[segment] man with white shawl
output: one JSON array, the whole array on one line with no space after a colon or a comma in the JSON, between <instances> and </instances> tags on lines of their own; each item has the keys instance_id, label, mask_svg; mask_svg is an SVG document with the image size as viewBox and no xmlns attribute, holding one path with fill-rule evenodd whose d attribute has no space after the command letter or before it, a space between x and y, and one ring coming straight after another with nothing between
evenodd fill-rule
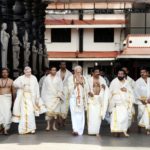
<instances>
[{"instance_id":1,"label":"man with white shawl","mask_svg":"<svg viewBox=\"0 0 150 150\"><path fill-rule=\"evenodd\" d=\"M84 131L85 121L85 111L87 108L87 100L89 88L88 82L84 76L82 74L82 67L80 66L76 66L74 69L74 75L70 76L68 80L68 94L70 105L71 117L72 123L73 135L82 135Z\"/></svg>"},{"instance_id":2,"label":"man with white shawl","mask_svg":"<svg viewBox=\"0 0 150 150\"><path fill-rule=\"evenodd\" d=\"M102 119L106 118L105 117L108 106L109 92L109 90L107 86L106 82L104 78L100 76L100 72L99 68L95 67L93 70L93 76L88 79L90 89L88 101L87 117L88 125L88 134L91 135L95 135L99 136L99 135L101 124Z\"/></svg>"},{"instance_id":3,"label":"man with white shawl","mask_svg":"<svg viewBox=\"0 0 150 150\"><path fill-rule=\"evenodd\" d=\"M2 128L3 133L6 135L8 134L8 130L10 129L12 113L11 112L12 101L13 93L13 79L12 81L9 77L9 72L7 68L3 68L1 73L2 77L1 79L0 77L0 131Z\"/></svg>"},{"instance_id":4,"label":"man with white shawl","mask_svg":"<svg viewBox=\"0 0 150 150\"><path fill-rule=\"evenodd\" d=\"M60 65L60 69L57 73L57 76L62 80L63 84L63 86L64 98L65 96L64 101L65 102L61 103L60 112L61 122L62 124L60 125L64 126L65 125L65 121L67 117L69 106L69 102L67 98L67 87L68 79L72 74L66 67L66 62L61 62Z\"/></svg>"},{"instance_id":5,"label":"man with white shawl","mask_svg":"<svg viewBox=\"0 0 150 150\"><path fill-rule=\"evenodd\" d=\"M125 72L125 78L129 83L130 84L132 89L134 89L135 85L135 81L129 76L129 71L127 67L122 67L122 70L126 71Z\"/></svg>"},{"instance_id":6,"label":"man with white shawl","mask_svg":"<svg viewBox=\"0 0 150 150\"><path fill-rule=\"evenodd\" d=\"M136 81L135 90L135 94L136 102L138 106L138 120L139 132L142 126L143 127L147 130L147 135L149 135L150 133L150 78L148 76L148 72L146 68L142 68L140 71L141 77Z\"/></svg>"},{"instance_id":7,"label":"man with white shawl","mask_svg":"<svg viewBox=\"0 0 150 150\"><path fill-rule=\"evenodd\" d=\"M36 129L35 116L39 116L41 114L46 112L46 109L40 98L38 81L37 81L36 77L31 74L31 68L29 67L25 67L24 71L24 75L20 76L14 81L13 85L17 90L17 95L14 104L13 112L13 116L12 121L16 123L19 123L19 130L18 128L19 134L26 134L30 133L34 134Z\"/></svg>"},{"instance_id":8,"label":"man with white shawl","mask_svg":"<svg viewBox=\"0 0 150 150\"><path fill-rule=\"evenodd\" d=\"M50 74L48 75L47 76L44 81L43 84L41 96L43 101L44 101L45 105L46 105L47 111L45 119L47 120L47 124L46 131L49 131L51 127L50 128L51 122L52 121L53 121L52 128L55 131L57 131L56 124L58 118L61 114L60 111L61 103L63 103L64 99L63 88L63 84L61 79L56 75L57 71L56 67L52 66L50 70Z\"/></svg>"},{"instance_id":9,"label":"man with white shawl","mask_svg":"<svg viewBox=\"0 0 150 150\"><path fill-rule=\"evenodd\" d=\"M125 78L125 73L123 70L119 70L118 72L118 76L111 82L110 87L110 96L109 107L109 111L111 115L111 121L110 125L111 131L112 133L116 133L119 137L121 133L124 133L125 136L128 137L127 131L131 123L132 115L132 109L134 101L134 97L132 89L129 83Z\"/></svg>"}]
</instances>

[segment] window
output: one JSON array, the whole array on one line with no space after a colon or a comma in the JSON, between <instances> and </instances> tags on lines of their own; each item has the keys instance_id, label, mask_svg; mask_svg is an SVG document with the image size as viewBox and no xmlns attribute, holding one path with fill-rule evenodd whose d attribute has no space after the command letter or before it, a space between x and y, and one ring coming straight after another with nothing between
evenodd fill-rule
<instances>
[{"instance_id":1,"label":"window","mask_svg":"<svg viewBox=\"0 0 150 150\"><path fill-rule=\"evenodd\" d=\"M95 28L94 31L94 42L114 42L114 29L112 28Z\"/></svg>"},{"instance_id":2,"label":"window","mask_svg":"<svg viewBox=\"0 0 150 150\"><path fill-rule=\"evenodd\" d=\"M71 42L71 29L51 29L51 42Z\"/></svg>"}]
</instances>

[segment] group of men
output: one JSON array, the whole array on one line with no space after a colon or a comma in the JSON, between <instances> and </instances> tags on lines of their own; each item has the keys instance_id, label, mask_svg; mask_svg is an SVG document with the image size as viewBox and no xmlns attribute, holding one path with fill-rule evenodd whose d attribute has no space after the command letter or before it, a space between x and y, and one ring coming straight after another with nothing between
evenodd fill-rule
<instances>
[{"instance_id":1,"label":"group of men","mask_svg":"<svg viewBox=\"0 0 150 150\"><path fill-rule=\"evenodd\" d=\"M135 103L138 107L138 126L146 129L146 133L150 135L150 80L147 69L143 68L140 70L141 76L136 82L128 76L128 69L124 67L118 71L117 77L111 82L109 87L105 78L100 75L100 71L98 67L93 68L91 76L87 77L82 75L82 66L75 66L73 75L66 67L66 62L60 62L60 69L58 72L56 67L52 66L41 79L38 84L36 77L30 72L32 71L30 67L25 67L24 71L24 75L18 77L16 80L12 81L9 77L9 72L7 68L2 69L2 77L0 80L0 99L1 103L0 108L0 118L1 132L8 135L8 131L12 122L19 123L18 130L19 134L27 134L29 133L34 134L36 129L35 116L39 116L40 114L45 113L45 119L47 122L46 132L52 129L56 131L58 130L59 126L64 126L69 110L71 114L72 128L72 134L76 136L84 134L85 120L87 120L88 135L95 135L99 136L100 129L102 120L106 119L109 120L111 133L118 135L122 134L127 137L129 136L128 131L132 124L135 113ZM13 110L11 114L12 100L14 98Z\"/></svg>"}]
</instances>

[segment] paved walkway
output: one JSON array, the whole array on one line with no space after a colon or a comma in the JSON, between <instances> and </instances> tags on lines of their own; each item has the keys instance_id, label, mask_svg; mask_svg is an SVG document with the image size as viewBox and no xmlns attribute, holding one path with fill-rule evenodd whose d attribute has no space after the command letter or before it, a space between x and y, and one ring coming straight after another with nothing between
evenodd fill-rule
<instances>
[{"instance_id":1,"label":"paved walkway","mask_svg":"<svg viewBox=\"0 0 150 150\"><path fill-rule=\"evenodd\" d=\"M85 135L76 137L71 136L71 129L61 130L56 132L52 131L48 132L44 131L45 125L42 125L35 135L18 135L14 126L15 131L12 131L11 135L10 136L6 136L0 135L0 150L113 150L150 150L150 136L146 136L144 133L140 134L137 134L134 130L133 132L129 138L116 138L114 137L108 132L109 128L107 127L103 127L101 133L101 137L89 136L85 133Z\"/></svg>"}]
</instances>

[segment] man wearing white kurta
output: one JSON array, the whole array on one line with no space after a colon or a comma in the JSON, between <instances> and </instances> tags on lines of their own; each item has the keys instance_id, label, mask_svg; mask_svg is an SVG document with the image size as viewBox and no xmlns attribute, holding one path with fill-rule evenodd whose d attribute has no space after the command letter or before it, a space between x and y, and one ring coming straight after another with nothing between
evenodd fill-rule
<instances>
[{"instance_id":1,"label":"man wearing white kurta","mask_svg":"<svg viewBox=\"0 0 150 150\"><path fill-rule=\"evenodd\" d=\"M0 126L3 130L3 132L5 135L8 134L8 131L10 127L11 123L11 119L12 115L11 110L12 103L13 89L13 80L12 80L7 76L9 76L9 72L8 69L4 68L2 70L2 78L0 78Z\"/></svg>"},{"instance_id":2,"label":"man wearing white kurta","mask_svg":"<svg viewBox=\"0 0 150 150\"><path fill-rule=\"evenodd\" d=\"M147 130L147 134L150 134L150 78L148 77L148 73L146 68L142 68L140 72L141 76L136 82L135 89L135 94L136 102L138 105L138 123L139 127L143 127Z\"/></svg>"},{"instance_id":3,"label":"man wearing white kurta","mask_svg":"<svg viewBox=\"0 0 150 150\"><path fill-rule=\"evenodd\" d=\"M90 89L88 101L87 117L88 125L88 134L92 135L96 135L99 136L99 133L102 119L106 118L105 117L108 106L109 91L105 80L104 78L100 76L100 72L98 68L94 68L93 71L93 76L88 79Z\"/></svg>"},{"instance_id":4,"label":"man wearing white kurta","mask_svg":"<svg viewBox=\"0 0 150 150\"><path fill-rule=\"evenodd\" d=\"M82 135L84 131L85 121L85 110L87 107L87 98L89 89L87 80L86 79L83 75L82 77L82 67L80 66L76 66L74 69L74 75L71 76L68 80L68 90L70 105L71 117L72 123L73 135Z\"/></svg>"},{"instance_id":5,"label":"man wearing white kurta","mask_svg":"<svg viewBox=\"0 0 150 150\"><path fill-rule=\"evenodd\" d=\"M127 67L124 67L121 69L125 71L125 78L129 83L130 84L132 89L134 89L135 85L135 81L128 75L129 73L129 71Z\"/></svg>"},{"instance_id":6,"label":"man wearing white kurta","mask_svg":"<svg viewBox=\"0 0 150 150\"><path fill-rule=\"evenodd\" d=\"M127 133L127 131L130 125L130 121L132 117L132 109L134 101L134 98L133 91L129 83L125 78L125 73L123 70L119 70L118 73L118 77L113 80L110 85L110 98L109 107L109 111L111 114L111 121L110 125L111 131L112 133L116 133L120 135L120 133L124 133L125 136L129 136Z\"/></svg>"},{"instance_id":7,"label":"man wearing white kurta","mask_svg":"<svg viewBox=\"0 0 150 150\"><path fill-rule=\"evenodd\" d=\"M67 97L67 88L68 78L73 74L68 70L66 68L66 64L65 62L61 62L60 65L60 70L57 72L57 76L62 80L63 84L63 90L65 98L63 103L61 103L60 111L62 119L63 119L62 125L64 125L65 121L67 117L69 107L69 103Z\"/></svg>"},{"instance_id":8,"label":"man wearing white kurta","mask_svg":"<svg viewBox=\"0 0 150 150\"><path fill-rule=\"evenodd\" d=\"M31 68L29 67L25 67L24 71L24 75L23 75L19 77L15 80L13 85L17 90L17 96L15 100L13 111L13 116L12 121L16 123L19 123L19 134L35 133L36 128L35 117L35 116L39 116L41 114L46 112L46 109L40 98L38 81L37 81L36 77L31 74Z\"/></svg>"},{"instance_id":9,"label":"man wearing white kurta","mask_svg":"<svg viewBox=\"0 0 150 150\"><path fill-rule=\"evenodd\" d=\"M63 84L61 79L56 75L57 71L56 67L51 67L50 72L50 74L45 78L42 89L42 94L41 92L42 99L46 105L47 111L45 119L47 120L47 125L46 130L49 131L50 129L50 125L53 118L53 123L52 128L53 130L57 130L56 125L57 118L61 115L60 111L61 103L63 103L64 98L63 91Z\"/></svg>"}]
</instances>

